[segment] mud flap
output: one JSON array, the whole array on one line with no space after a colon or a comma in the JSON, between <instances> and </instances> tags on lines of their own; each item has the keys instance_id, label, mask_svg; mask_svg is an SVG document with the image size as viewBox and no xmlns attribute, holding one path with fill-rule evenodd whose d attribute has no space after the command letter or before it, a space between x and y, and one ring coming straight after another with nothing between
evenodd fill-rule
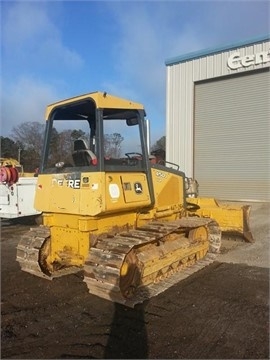
<instances>
[{"instance_id":1,"label":"mud flap","mask_svg":"<svg viewBox=\"0 0 270 360\"><path fill-rule=\"evenodd\" d=\"M251 206L247 205L241 206L235 206L219 204L216 199L212 198L187 198L187 211L189 216L209 217L217 221L223 233L224 232L228 232L241 234L247 242L253 242L255 241L252 234L250 230L249 222L249 218Z\"/></svg>"}]
</instances>

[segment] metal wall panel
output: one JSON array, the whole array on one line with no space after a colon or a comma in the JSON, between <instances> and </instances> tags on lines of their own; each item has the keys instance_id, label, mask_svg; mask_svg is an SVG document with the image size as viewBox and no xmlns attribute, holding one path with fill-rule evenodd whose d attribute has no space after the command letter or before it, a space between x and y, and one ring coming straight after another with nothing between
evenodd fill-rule
<instances>
[{"instance_id":1,"label":"metal wall panel","mask_svg":"<svg viewBox=\"0 0 270 360\"><path fill-rule=\"evenodd\" d=\"M194 175L200 185L199 191L201 196L214 196L221 199L270 200L270 178L269 173L270 160L269 141L270 129L269 125L270 117L269 107L270 79L270 71L252 72L245 76L227 77L220 80L206 82L197 84L195 90L195 137L194 160Z\"/></svg>"},{"instance_id":2,"label":"metal wall panel","mask_svg":"<svg viewBox=\"0 0 270 360\"><path fill-rule=\"evenodd\" d=\"M269 38L254 43L242 45L238 47L234 46L225 50L214 52L209 52L209 54L205 51L201 57L199 56L188 56L186 60L182 58L178 61L167 63L166 72L167 72L166 109L166 160L179 164L187 176L194 176L194 165L193 161L194 157L193 151L195 146L194 141L194 107L195 101L194 94L195 82L210 79L215 79L234 74L244 75L260 69L269 68L270 61L259 64L253 64L235 69L228 68L228 59L231 55L238 54L242 57L262 52L268 52L270 59L270 43ZM259 115L255 114L255 120Z\"/></svg>"},{"instance_id":3,"label":"metal wall panel","mask_svg":"<svg viewBox=\"0 0 270 360\"><path fill-rule=\"evenodd\" d=\"M166 124L166 159L180 165L181 169L186 172L188 176L192 171L193 154L191 150L193 142L193 99L194 85L192 81L189 81L188 74L186 74L185 69L176 69L176 72L172 71L167 78L168 87L167 98L170 101L167 101L166 114L167 119ZM184 86L185 91L181 91ZM169 84L171 80L173 84ZM175 79L179 79L176 82Z\"/></svg>"}]
</instances>

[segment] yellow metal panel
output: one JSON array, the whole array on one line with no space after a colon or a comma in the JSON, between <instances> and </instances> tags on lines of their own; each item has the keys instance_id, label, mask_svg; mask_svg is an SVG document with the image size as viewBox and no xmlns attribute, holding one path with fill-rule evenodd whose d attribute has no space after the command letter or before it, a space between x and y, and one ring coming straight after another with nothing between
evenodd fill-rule
<instances>
[{"instance_id":1,"label":"yellow metal panel","mask_svg":"<svg viewBox=\"0 0 270 360\"><path fill-rule=\"evenodd\" d=\"M82 173L81 176L80 191L81 195L80 214L85 215L89 215L94 216L99 214L105 211L105 196L104 183L105 173Z\"/></svg>"},{"instance_id":2,"label":"yellow metal panel","mask_svg":"<svg viewBox=\"0 0 270 360\"><path fill-rule=\"evenodd\" d=\"M139 206L143 207L150 204L150 196L146 176L141 174L129 173L124 175L120 173L83 173L81 176L81 201L80 214L93 216L104 213L119 211L126 211L137 208ZM141 193L138 189L136 194L135 185L143 187Z\"/></svg>"},{"instance_id":3,"label":"yellow metal panel","mask_svg":"<svg viewBox=\"0 0 270 360\"><path fill-rule=\"evenodd\" d=\"M38 181L35 199L35 208L41 211L47 212L78 213L80 206L80 193L79 188L73 185L76 180L69 179L69 174L62 174L44 175L42 174L38 176Z\"/></svg>"},{"instance_id":4,"label":"yellow metal panel","mask_svg":"<svg viewBox=\"0 0 270 360\"><path fill-rule=\"evenodd\" d=\"M130 173L132 174L125 174L121 175L121 178L123 190L125 201L127 203L141 202L145 202L150 203L150 198L147 180L146 175L142 174Z\"/></svg>"},{"instance_id":5,"label":"yellow metal panel","mask_svg":"<svg viewBox=\"0 0 270 360\"><path fill-rule=\"evenodd\" d=\"M98 230L98 221L95 219L91 219L87 217L82 217L84 218L79 218L78 222L79 230L83 232L92 232Z\"/></svg>"},{"instance_id":6,"label":"yellow metal panel","mask_svg":"<svg viewBox=\"0 0 270 360\"><path fill-rule=\"evenodd\" d=\"M51 261L55 259L56 260L62 259L62 261L66 261L70 264L75 265L83 265L89 250L89 234L81 232L75 229L66 228L60 227L52 227L51 230L51 252L50 250Z\"/></svg>"},{"instance_id":7,"label":"yellow metal panel","mask_svg":"<svg viewBox=\"0 0 270 360\"><path fill-rule=\"evenodd\" d=\"M65 228L70 229L78 229L79 220L79 216L77 215L58 213L50 213L52 214L43 213L43 225L51 227L56 226Z\"/></svg>"},{"instance_id":8,"label":"yellow metal panel","mask_svg":"<svg viewBox=\"0 0 270 360\"><path fill-rule=\"evenodd\" d=\"M152 175L154 187L156 202L157 207L171 206L175 204L184 204L184 200L183 185L184 178L174 174L162 170L156 169L152 169Z\"/></svg>"},{"instance_id":9,"label":"yellow metal panel","mask_svg":"<svg viewBox=\"0 0 270 360\"><path fill-rule=\"evenodd\" d=\"M130 109L144 109L143 105L139 103L134 102L122 98L107 94L106 93L106 97L103 92L94 92L74 97L67 99L48 105L46 109L45 115L45 119L48 120L50 116L50 114L55 108L63 105L67 105L75 102L84 100L91 99L95 102L97 108L107 108Z\"/></svg>"},{"instance_id":10,"label":"yellow metal panel","mask_svg":"<svg viewBox=\"0 0 270 360\"><path fill-rule=\"evenodd\" d=\"M218 223L222 231L227 232L236 232L242 234L247 242L253 242L254 240L252 233L251 233L249 225L250 207L249 205L239 206L235 205L225 204L218 203L216 199L212 198L202 198L188 198L187 201L194 204L198 205L200 207L198 209L189 211L191 215L197 215L201 217L209 217L215 219Z\"/></svg>"},{"instance_id":11,"label":"yellow metal panel","mask_svg":"<svg viewBox=\"0 0 270 360\"><path fill-rule=\"evenodd\" d=\"M111 174L106 174L106 186L105 184L106 190L106 209L107 211L116 210L120 210L125 208L125 204L122 186L121 179L121 175L118 173L109 173Z\"/></svg>"}]
</instances>

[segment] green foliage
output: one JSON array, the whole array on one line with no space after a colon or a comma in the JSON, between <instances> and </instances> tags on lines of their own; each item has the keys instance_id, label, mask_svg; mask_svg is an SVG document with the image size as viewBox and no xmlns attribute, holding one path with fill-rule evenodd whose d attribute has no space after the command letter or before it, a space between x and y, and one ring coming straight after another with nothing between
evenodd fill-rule
<instances>
[{"instance_id":1,"label":"green foliage","mask_svg":"<svg viewBox=\"0 0 270 360\"><path fill-rule=\"evenodd\" d=\"M58 162L62 161L67 164L73 163L72 162L73 141L78 138L83 134L85 134L83 131L79 130L65 130L61 132L59 132L54 128L53 127L52 132L51 142L50 146L49 161L52 166Z\"/></svg>"},{"instance_id":2,"label":"green foliage","mask_svg":"<svg viewBox=\"0 0 270 360\"><path fill-rule=\"evenodd\" d=\"M17 144L11 139L10 138L1 136L0 138L1 146L1 157L10 158L16 159L17 160L19 156L19 145Z\"/></svg>"},{"instance_id":3,"label":"green foliage","mask_svg":"<svg viewBox=\"0 0 270 360\"><path fill-rule=\"evenodd\" d=\"M158 140L157 140L151 148L151 151L161 150L166 151L166 138L167 137L163 136Z\"/></svg>"}]
</instances>

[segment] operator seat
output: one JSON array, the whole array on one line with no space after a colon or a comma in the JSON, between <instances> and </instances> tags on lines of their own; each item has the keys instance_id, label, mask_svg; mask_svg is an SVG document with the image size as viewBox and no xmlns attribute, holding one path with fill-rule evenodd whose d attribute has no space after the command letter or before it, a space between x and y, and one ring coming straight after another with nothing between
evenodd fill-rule
<instances>
[{"instance_id":1,"label":"operator seat","mask_svg":"<svg viewBox=\"0 0 270 360\"><path fill-rule=\"evenodd\" d=\"M74 141L74 150L72 154L73 161L75 166L87 166L94 165L97 163L97 159L95 155L92 151L88 149L87 145L84 139L78 139Z\"/></svg>"}]
</instances>

